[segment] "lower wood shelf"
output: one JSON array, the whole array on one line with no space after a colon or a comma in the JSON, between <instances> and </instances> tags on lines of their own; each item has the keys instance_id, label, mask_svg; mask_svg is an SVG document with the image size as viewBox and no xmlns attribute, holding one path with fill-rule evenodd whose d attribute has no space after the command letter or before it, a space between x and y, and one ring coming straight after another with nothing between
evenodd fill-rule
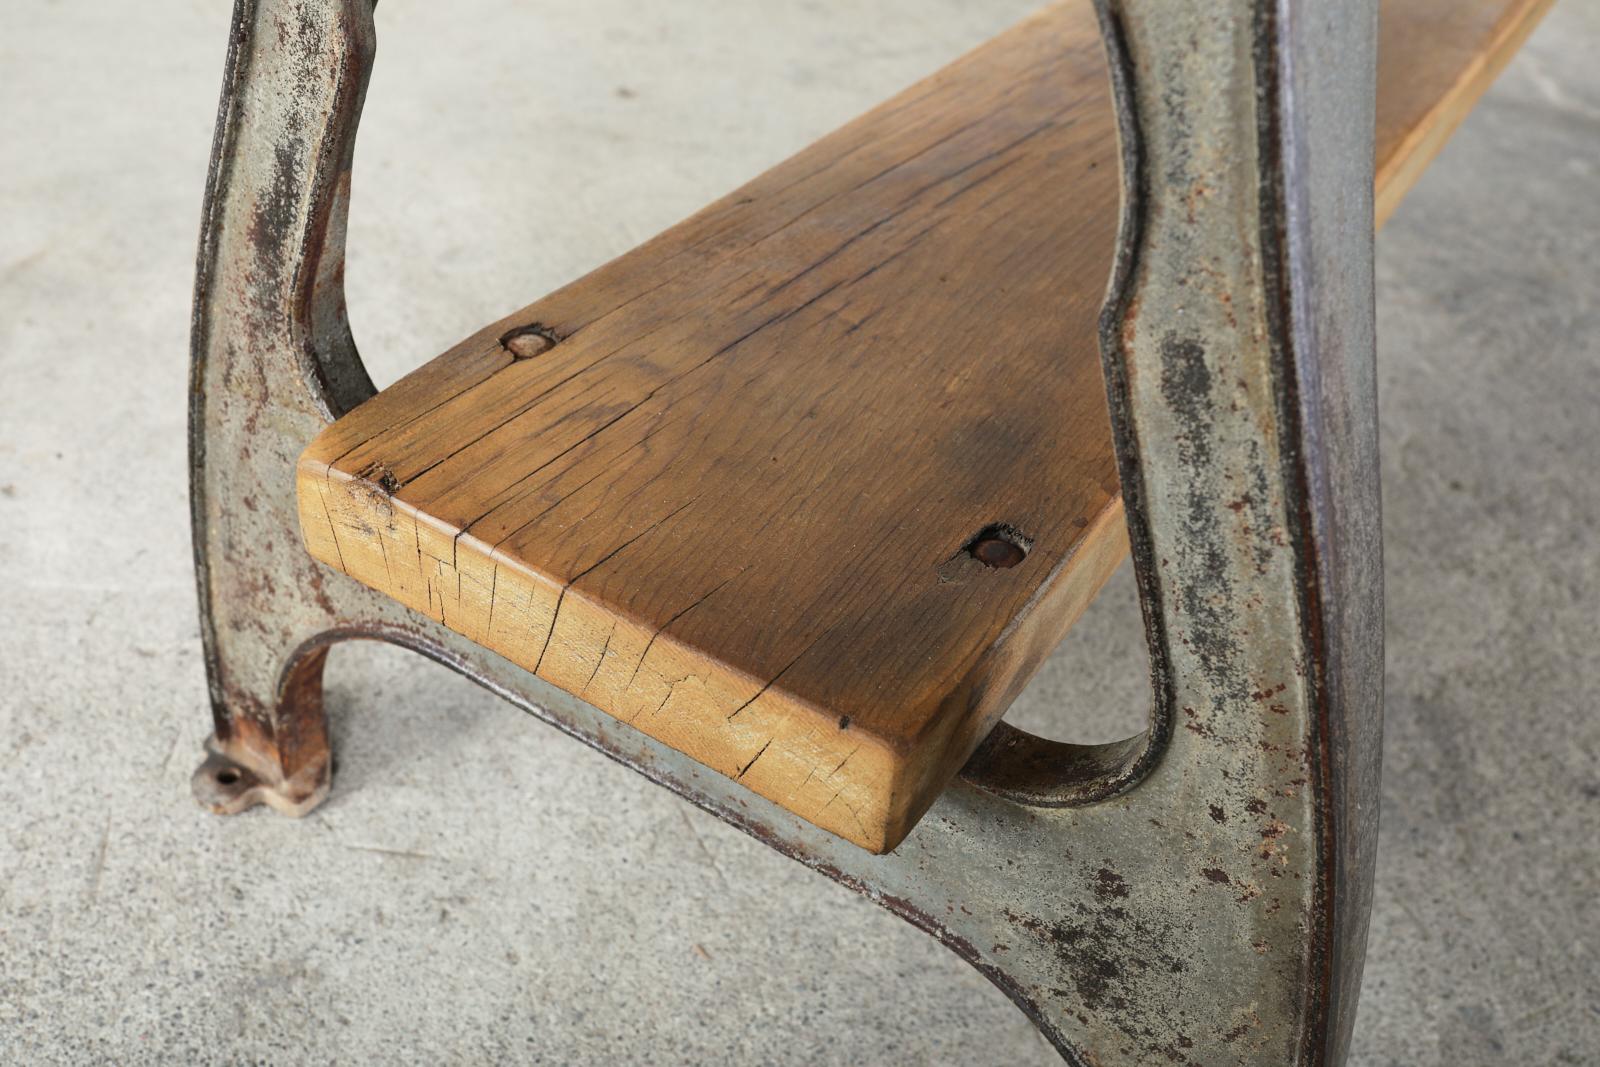
<instances>
[{"instance_id":1,"label":"lower wood shelf","mask_svg":"<svg viewBox=\"0 0 1600 1067\"><path fill-rule=\"evenodd\" d=\"M468 339L329 427L305 452L298 470L302 531L314 556L478 642L824 828L877 852L896 845L982 740L1127 551L1096 342L1096 320L1112 257L1119 187L1116 136L1099 33L1086 2L1052 6L623 257ZM1382 8L1377 202L1385 214L1545 6L1545 2L1389 0Z\"/></svg>"}]
</instances>

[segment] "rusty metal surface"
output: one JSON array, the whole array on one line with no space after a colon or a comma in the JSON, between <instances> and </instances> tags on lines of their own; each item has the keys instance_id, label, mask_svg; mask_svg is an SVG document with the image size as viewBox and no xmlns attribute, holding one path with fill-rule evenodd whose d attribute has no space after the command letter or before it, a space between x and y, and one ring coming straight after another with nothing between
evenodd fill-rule
<instances>
[{"instance_id":1,"label":"rusty metal surface","mask_svg":"<svg viewBox=\"0 0 1600 1067\"><path fill-rule=\"evenodd\" d=\"M1276 837L1259 855L1284 860L1300 891L1283 904L1301 911L1277 937L1302 937L1299 981L1281 1004L1285 1062L1342 1062L1353 1021L1373 875L1382 666L1372 285L1372 152L1376 4L1238 3L1197 12L1156 0L1108 0L1100 6L1112 54L1125 152L1124 226L1101 336L1134 557L1146 615L1157 701L1196 736L1221 739L1234 750L1213 769L1226 780L1268 788ZM1254 749L1255 768L1237 762Z\"/></svg>"},{"instance_id":2,"label":"rusty metal surface","mask_svg":"<svg viewBox=\"0 0 1600 1067\"><path fill-rule=\"evenodd\" d=\"M238 0L207 199L196 293L191 434L196 561L216 727L215 752L196 774L196 796L220 812L263 801L292 812L311 807L328 787L329 756L320 700L321 664L330 644L355 637L392 641L434 658L930 932L1005 990L1072 1063L1338 1063L1352 1013L1370 861L1379 649L1371 395L1370 169L1354 196L1343 185L1370 146L1370 59L1347 60L1370 42L1371 12L1329 31L1297 4L1230 0L1227 14L1144 0L1110 0L1102 6L1122 116L1127 184L1121 255L1105 322L1106 368L1155 677L1152 731L1121 745L1081 751L1002 728L893 855L870 856L438 626L311 562L299 542L292 482L296 454L326 422L371 392L342 313L343 222L356 124L374 47L370 5L362 0ZM1069 783L1127 769L1116 795L1070 793ZM1300 106L1299 92L1322 94L1330 111Z\"/></svg>"},{"instance_id":3,"label":"rusty metal surface","mask_svg":"<svg viewBox=\"0 0 1600 1067\"><path fill-rule=\"evenodd\" d=\"M355 3L241 3L236 5L203 215L194 307L190 408L191 507L204 644L218 749L249 773L228 784L210 773L210 787L233 793L241 780L275 794L280 808L293 810L327 787L329 752L320 702L320 669L310 685L291 657L293 650L350 613L352 599L324 586L324 574L303 552L290 504L293 465L307 435L373 392L350 337L342 296L344 219L354 135L375 45L370 11Z\"/></svg>"},{"instance_id":4,"label":"rusty metal surface","mask_svg":"<svg viewBox=\"0 0 1600 1067\"><path fill-rule=\"evenodd\" d=\"M1319 814L1323 829L1322 920L1324 924L1325 1063L1342 1063L1349 1048L1364 960L1376 859L1384 674L1384 609L1373 297L1372 104L1367 94L1349 91L1351 85L1374 85L1376 78L1376 4L1328 5L1301 1L1284 5L1274 27L1278 52L1288 60L1278 76L1276 121L1282 141L1278 199L1282 218L1278 282L1281 332L1288 347L1289 391L1299 431L1294 458L1301 483L1301 537L1311 558L1303 563L1311 627L1308 640L1318 688Z\"/></svg>"}]
</instances>

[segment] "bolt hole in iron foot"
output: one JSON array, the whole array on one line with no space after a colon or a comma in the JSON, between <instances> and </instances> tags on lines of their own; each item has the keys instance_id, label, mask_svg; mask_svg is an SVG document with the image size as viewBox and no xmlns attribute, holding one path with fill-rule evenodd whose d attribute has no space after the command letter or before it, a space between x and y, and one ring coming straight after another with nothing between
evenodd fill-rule
<instances>
[{"instance_id":1,"label":"bolt hole in iron foot","mask_svg":"<svg viewBox=\"0 0 1600 1067\"><path fill-rule=\"evenodd\" d=\"M193 776L191 784L194 795L201 805L218 814L234 814L255 806L262 801L257 795L258 778L218 751L212 750Z\"/></svg>"},{"instance_id":2,"label":"bolt hole in iron foot","mask_svg":"<svg viewBox=\"0 0 1600 1067\"><path fill-rule=\"evenodd\" d=\"M191 787L194 797L201 806L216 814L233 815L264 805L279 813L293 817L302 817L320 804L328 795L332 766L310 767L289 779L270 780L221 751L214 740L208 743L208 756L191 778Z\"/></svg>"}]
</instances>

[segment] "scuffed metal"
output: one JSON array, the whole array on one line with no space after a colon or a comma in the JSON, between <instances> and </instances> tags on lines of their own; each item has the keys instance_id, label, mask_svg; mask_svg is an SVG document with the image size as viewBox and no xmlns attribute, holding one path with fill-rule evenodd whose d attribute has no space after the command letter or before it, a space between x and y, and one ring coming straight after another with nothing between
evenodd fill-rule
<instances>
[{"instance_id":1,"label":"scuffed metal","mask_svg":"<svg viewBox=\"0 0 1600 1067\"><path fill-rule=\"evenodd\" d=\"M308 674L291 651L349 614L352 601L304 553L293 520L293 465L300 449L325 423L374 392L350 338L342 287L345 216L355 131L375 48L370 2L240 2L235 9L203 216L194 308L190 408L191 506L204 642L216 729L214 745L284 811L305 810L327 787L329 752L320 701L320 668Z\"/></svg>"},{"instance_id":2,"label":"scuffed metal","mask_svg":"<svg viewBox=\"0 0 1600 1067\"><path fill-rule=\"evenodd\" d=\"M320 695L326 649L353 637L391 641L433 658L928 931L1006 991L1072 1063L1337 1064L1353 1010L1370 868L1379 664L1371 380L1370 168L1357 200L1338 199L1371 139L1370 61L1347 58L1371 47L1371 3L1338 28L1298 1L1233 0L1195 10L1156 0L1102 0L1125 152L1125 224L1101 341L1154 675L1154 726L1143 737L1094 749L1060 746L1002 726L894 854L873 857L422 617L311 561L298 540L293 470L298 453L330 419L371 393L346 325L341 291L343 222L356 124L373 52L371 5L363 0L238 0L205 214L195 304L191 429L195 547L217 739L195 782L201 801L227 812L258 802L303 812L326 792L330 761ZM1326 98L1305 108L1296 93Z\"/></svg>"},{"instance_id":3,"label":"scuffed metal","mask_svg":"<svg viewBox=\"0 0 1600 1067\"><path fill-rule=\"evenodd\" d=\"M1302 843L1299 931L1304 952L1283 1062L1339 1063L1348 1045L1366 933L1375 840L1382 661L1372 309L1372 181L1375 3L1318 6L1306 0L1240 0L1199 10L1153 0L1101 0L1124 139L1125 209L1117 269L1102 323L1102 345L1135 562L1146 615L1157 694L1188 731L1226 737L1240 751L1253 742L1263 753L1260 784L1275 784L1274 834L1260 854L1278 856L1291 836ZM1169 762L1192 743L1177 734ZM1245 769L1224 764L1220 772L1231 782Z\"/></svg>"}]
</instances>

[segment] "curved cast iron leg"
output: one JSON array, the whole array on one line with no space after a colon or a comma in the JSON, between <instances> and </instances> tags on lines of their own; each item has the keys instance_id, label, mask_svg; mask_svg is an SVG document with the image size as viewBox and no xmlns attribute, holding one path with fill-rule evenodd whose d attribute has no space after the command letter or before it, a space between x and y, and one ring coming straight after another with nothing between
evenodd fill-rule
<instances>
[{"instance_id":1,"label":"curved cast iron leg","mask_svg":"<svg viewBox=\"0 0 1600 1067\"><path fill-rule=\"evenodd\" d=\"M195 784L202 801L224 812L263 802L298 813L326 791L329 762L319 683L327 645L344 637L382 637L425 653L929 931L1007 991L1072 1063L1335 1064L1343 1060L1359 977L1374 839L1381 646L1371 321L1372 5L1252 0L1192 6L1156 0L1101 0L1124 145L1124 224L1101 344L1154 674L1154 761L1140 781L1110 799L1075 796L1070 779L1093 756L1002 728L893 855L874 856L825 833L491 654L312 562L300 546L292 488L296 455L324 424L371 392L345 326L339 282L351 147L373 46L370 0L239 0L206 208L196 299L192 424L195 544L217 737Z\"/></svg>"},{"instance_id":2,"label":"curved cast iron leg","mask_svg":"<svg viewBox=\"0 0 1600 1067\"><path fill-rule=\"evenodd\" d=\"M320 693L324 650L311 644L348 614L348 591L324 583L324 572L303 551L294 517L292 472L300 448L332 417L372 392L349 335L341 292L344 214L355 128L374 48L370 11L360 4L242 2L236 8L202 223L193 325L190 424L192 517L203 634L215 725L211 756L194 776L195 795L214 810L232 812L262 801L285 813L302 814L321 800L328 789L330 758Z\"/></svg>"}]
</instances>

